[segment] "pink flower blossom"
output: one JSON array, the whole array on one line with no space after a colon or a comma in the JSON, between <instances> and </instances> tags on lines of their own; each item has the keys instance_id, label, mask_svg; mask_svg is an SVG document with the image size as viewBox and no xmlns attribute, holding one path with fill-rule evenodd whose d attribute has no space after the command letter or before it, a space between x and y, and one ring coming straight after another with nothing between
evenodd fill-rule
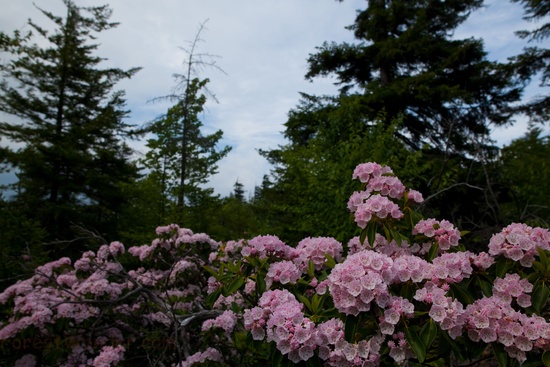
<instances>
[{"instance_id":1,"label":"pink flower blossom","mask_svg":"<svg viewBox=\"0 0 550 367\"><path fill-rule=\"evenodd\" d=\"M118 364L123 358L125 350L123 346L120 345L115 347L109 346L104 346L101 351L99 355L93 360L93 367L109 367Z\"/></svg>"},{"instance_id":2,"label":"pink flower blossom","mask_svg":"<svg viewBox=\"0 0 550 367\"><path fill-rule=\"evenodd\" d=\"M330 255L337 262L341 261L342 257L343 247L341 243L333 238L327 237L318 237L314 238L308 237L299 242L299 243L292 255L293 261L299 268L302 272L306 272L310 259L313 263L316 271L318 271L322 269L326 261L326 255Z\"/></svg>"},{"instance_id":3,"label":"pink flower blossom","mask_svg":"<svg viewBox=\"0 0 550 367\"><path fill-rule=\"evenodd\" d=\"M513 223L506 227L499 233L492 236L489 245L489 255L496 256L502 255L515 261L519 261L523 267L531 267L533 261L537 253L537 249L550 250L550 232L546 229L538 228L540 227L533 228L525 224Z\"/></svg>"}]
</instances>

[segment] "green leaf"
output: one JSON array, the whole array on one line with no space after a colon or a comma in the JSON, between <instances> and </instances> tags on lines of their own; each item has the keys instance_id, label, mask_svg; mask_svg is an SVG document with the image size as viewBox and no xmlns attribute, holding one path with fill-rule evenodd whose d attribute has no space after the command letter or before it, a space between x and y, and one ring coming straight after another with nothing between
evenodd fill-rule
<instances>
[{"instance_id":1,"label":"green leaf","mask_svg":"<svg viewBox=\"0 0 550 367\"><path fill-rule=\"evenodd\" d=\"M408 240L406 236L402 235L397 229L390 227L388 228L392 239L395 240L399 247L400 246L401 247L403 242Z\"/></svg>"},{"instance_id":2,"label":"green leaf","mask_svg":"<svg viewBox=\"0 0 550 367\"><path fill-rule=\"evenodd\" d=\"M454 295L458 300L464 304L470 304L474 302L474 299L468 290L461 284L451 284L451 291L452 289Z\"/></svg>"},{"instance_id":3,"label":"green leaf","mask_svg":"<svg viewBox=\"0 0 550 367\"><path fill-rule=\"evenodd\" d=\"M348 315L346 316L345 327L345 340L350 343L354 343L355 342L354 338L357 331L358 327L359 320L358 317L352 315Z\"/></svg>"},{"instance_id":4,"label":"green leaf","mask_svg":"<svg viewBox=\"0 0 550 367\"><path fill-rule=\"evenodd\" d=\"M542 263L538 261L534 261L532 265L536 269L539 274L544 275L546 268Z\"/></svg>"},{"instance_id":5,"label":"green leaf","mask_svg":"<svg viewBox=\"0 0 550 367\"><path fill-rule=\"evenodd\" d=\"M543 362L545 366L550 367L550 351L545 351L542 356L542 362Z\"/></svg>"},{"instance_id":6,"label":"green leaf","mask_svg":"<svg viewBox=\"0 0 550 367\"><path fill-rule=\"evenodd\" d=\"M512 263L506 258L502 257L497 261L496 268L496 276L503 279L507 272L512 266Z\"/></svg>"},{"instance_id":7,"label":"green leaf","mask_svg":"<svg viewBox=\"0 0 550 367\"><path fill-rule=\"evenodd\" d=\"M233 294L243 286L244 282L244 278L238 276L233 279L233 280L229 285L225 285L223 288L224 291L222 293L226 296Z\"/></svg>"},{"instance_id":8,"label":"green leaf","mask_svg":"<svg viewBox=\"0 0 550 367\"><path fill-rule=\"evenodd\" d=\"M538 315L540 315L543 308L546 304L550 295L550 290L547 285L543 282L539 282L534 287L531 299L533 306L537 312Z\"/></svg>"},{"instance_id":9,"label":"green leaf","mask_svg":"<svg viewBox=\"0 0 550 367\"><path fill-rule=\"evenodd\" d=\"M508 355L504 348L501 344L497 343L492 343L494 353L498 363L499 367L506 367L509 359Z\"/></svg>"},{"instance_id":10,"label":"green leaf","mask_svg":"<svg viewBox=\"0 0 550 367\"><path fill-rule=\"evenodd\" d=\"M531 283L533 284L534 283L539 279L542 277L540 273L536 272L529 274L526 279Z\"/></svg>"},{"instance_id":11,"label":"green leaf","mask_svg":"<svg viewBox=\"0 0 550 367\"><path fill-rule=\"evenodd\" d=\"M238 262L228 262L226 265L229 271L235 274L239 272L242 263L240 259Z\"/></svg>"},{"instance_id":12,"label":"green leaf","mask_svg":"<svg viewBox=\"0 0 550 367\"><path fill-rule=\"evenodd\" d=\"M266 288L265 276L261 273L258 273L256 276L255 287L256 289L256 293L260 296L265 292Z\"/></svg>"},{"instance_id":13,"label":"green leaf","mask_svg":"<svg viewBox=\"0 0 550 367\"><path fill-rule=\"evenodd\" d=\"M443 337L440 340L440 348L445 351L444 355L447 360L449 355L450 357L451 352L461 361L467 360L467 354L462 345L458 343L449 336L445 331L439 334Z\"/></svg>"},{"instance_id":14,"label":"green leaf","mask_svg":"<svg viewBox=\"0 0 550 367\"><path fill-rule=\"evenodd\" d=\"M254 257L246 256L244 258L248 263L257 268L260 268L261 266L261 265L258 259Z\"/></svg>"},{"instance_id":15,"label":"green leaf","mask_svg":"<svg viewBox=\"0 0 550 367\"><path fill-rule=\"evenodd\" d=\"M359 238L361 245L364 245L366 237L367 237L367 230L365 229L361 231Z\"/></svg>"},{"instance_id":16,"label":"green leaf","mask_svg":"<svg viewBox=\"0 0 550 367\"><path fill-rule=\"evenodd\" d=\"M205 302L208 309L211 309L219 297L222 291L220 289L217 290L209 294L206 298Z\"/></svg>"},{"instance_id":17,"label":"green leaf","mask_svg":"<svg viewBox=\"0 0 550 367\"><path fill-rule=\"evenodd\" d=\"M540 260L542 263L547 265L549 261L548 258L546 251L539 247L537 249L539 256Z\"/></svg>"},{"instance_id":18,"label":"green leaf","mask_svg":"<svg viewBox=\"0 0 550 367\"><path fill-rule=\"evenodd\" d=\"M324 296L322 297L316 293L312 296L311 303L311 310L313 314L318 314L320 310L321 301L323 300Z\"/></svg>"},{"instance_id":19,"label":"green leaf","mask_svg":"<svg viewBox=\"0 0 550 367\"><path fill-rule=\"evenodd\" d=\"M276 367L284 366L283 365L283 361L284 357L282 353L276 349L274 349L271 360L271 366Z\"/></svg>"},{"instance_id":20,"label":"green leaf","mask_svg":"<svg viewBox=\"0 0 550 367\"><path fill-rule=\"evenodd\" d=\"M315 265L311 259L310 259L308 263L308 276L311 278L313 278L315 273Z\"/></svg>"},{"instance_id":21,"label":"green leaf","mask_svg":"<svg viewBox=\"0 0 550 367\"><path fill-rule=\"evenodd\" d=\"M492 284L489 282L484 280L479 277L476 277L475 279L478 286L482 291L484 295L484 296L488 297L492 296Z\"/></svg>"},{"instance_id":22,"label":"green leaf","mask_svg":"<svg viewBox=\"0 0 550 367\"><path fill-rule=\"evenodd\" d=\"M435 322L431 319L427 322L427 324L426 322L420 331L420 337L426 349L427 350L428 350L437 336L438 332L438 328Z\"/></svg>"},{"instance_id":23,"label":"green leaf","mask_svg":"<svg viewBox=\"0 0 550 367\"><path fill-rule=\"evenodd\" d=\"M426 353L426 348L423 342L417 334L410 327L405 326L405 336L408 343L411 347L415 354L419 362L419 363L423 363L425 359Z\"/></svg>"},{"instance_id":24,"label":"green leaf","mask_svg":"<svg viewBox=\"0 0 550 367\"><path fill-rule=\"evenodd\" d=\"M432 261L437 255L439 247L438 243L434 243L430 248L427 259L428 261Z\"/></svg>"},{"instance_id":25,"label":"green leaf","mask_svg":"<svg viewBox=\"0 0 550 367\"><path fill-rule=\"evenodd\" d=\"M311 312L313 312L312 310L312 306L310 300L301 294L295 294L296 298L303 304L305 305L307 309Z\"/></svg>"},{"instance_id":26,"label":"green leaf","mask_svg":"<svg viewBox=\"0 0 550 367\"><path fill-rule=\"evenodd\" d=\"M411 220L411 229L421 220L423 219L423 216L419 213L415 211L411 210L410 212Z\"/></svg>"},{"instance_id":27,"label":"green leaf","mask_svg":"<svg viewBox=\"0 0 550 367\"><path fill-rule=\"evenodd\" d=\"M367 239L370 247L372 247L375 242L376 238L377 228L377 223L373 221L372 221L368 223L366 229L367 235Z\"/></svg>"},{"instance_id":28,"label":"green leaf","mask_svg":"<svg viewBox=\"0 0 550 367\"><path fill-rule=\"evenodd\" d=\"M331 255L327 254L325 254L325 258L327 259L325 263L330 269L334 268L336 264L337 264L335 260Z\"/></svg>"},{"instance_id":29,"label":"green leaf","mask_svg":"<svg viewBox=\"0 0 550 367\"><path fill-rule=\"evenodd\" d=\"M208 266L204 265L203 268L205 270L215 278L218 280L218 272L212 268Z\"/></svg>"}]
</instances>

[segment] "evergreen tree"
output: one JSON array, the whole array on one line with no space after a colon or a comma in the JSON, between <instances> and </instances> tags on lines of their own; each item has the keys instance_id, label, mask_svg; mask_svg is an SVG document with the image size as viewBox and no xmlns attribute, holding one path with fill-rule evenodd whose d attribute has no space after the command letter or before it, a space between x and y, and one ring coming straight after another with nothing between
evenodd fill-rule
<instances>
[{"instance_id":1,"label":"evergreen tree","mask_svg":"<svg viewBox=\"0 0 550 367\"><path fill-rule=\"evenodd\" d=\"M441 151L462 153L474 150L472 138L488 135L490 123L500 125L508 122L511 113L507 109L510 103L518 100L521 89L508 79L502 77L502 65L487 60L482 41L478 39L455 40L451 38L453 32L467 17L470 12L482 6L482 0L450 0L442 1L420 0L370 0L366 9L359 11L354 24L348 28L353 31L358 42L353 44L326 43L314 54L309 57L309 70L306 77L310 79L319 76L335 75L344 94L351 93L360 95L364 118L357 123L372 123L381 111L385 112L387 125L401 114L403 119L403 129L397 132L400 139L416 150L427 144ZM288 126L287 134L292 138L296 134L294 128L304 129L303 126Z\"/></svg>"},{"instance_id":2,"label":"evergreen tree","mask_svg":"<svg viewBox=\"0 0 550 367\"><path fill-rule=\"evenodd\" d=\"M340 95L319 97L304 94L299 106L290 111L284 134L290 144L264 154L274 166L275 184L268 192L279 200L276 217L287 240L298 239L306 233L313 235L330 227L328 234L337 238L349 238L353 229L352 223L344 225L335 220L346 213L347 194L357 188L350 187L351 174L356 165L367 160L390 165L402 179L425 194L431 210L427 215L449 219L464 229L472 231L472 242L485 241L486 229L502 225L503 216L497 201L503 193L495 189L496 182L488 165L495 161L496 152L489 137L489 124L506 124L513 113L509 105L520 98L522 87L515 79L505 78L507 70L503 64L488 61L480 39L455 40L451 38L453 32L483 1L371 0L365 10L358 11L355 24L350 27L359 42L352 44L326 43L310 56L307 78L334 75L341 88Z\"/></svg>"},{"instance_id":3,"label":"evergreen tree","mask_svg":"<svg viewBox=\"0 0 550 367\"><path fill-rule=\"evenodd\" d=\"M117 23L108 22L112 12L107 6L95 7L78 7L72 0L63 0L67 11L65 17L57 16L45 10L38 8L57 28L51 33L30 20L29 25L43 41L38 45L31 34L23 36L16 32L11 36L0 34L1 50L11 56L10 61L0 65L2 80L0 84L0 111L16 117L10 121L0 122L0 134L8 143L3 155L16 171L18 178L16 199L28 208L28 217L37 219L47 231L49 240L66 240L74 236L68 228L75 223L107 235L116 230L117 215L125 200L121 193L121 183L133 180L137 174L136 166L129 160L131 152L123 139L131 135L131 128L123 121L128 112L124 108L124 92L114 90L117 81L134 76L138 69L99 68L104 59L95 55L98 45L89 42L96 38L97 33L115 27Z\"/></svg>"},{"instance_id":4,"label":"evergreen tree","mask_svg":"<svg viewBox=\"0 0 550 367\"><path fill-rule=\"evenodd\" d=\"M175 201L175 216L170 219L176 222L182 222L185 213L184 209L190 200L201 198L214 192L210 189L203 189L201 185L207 183L209 177L217 172L217 162L227 155L230 150L229 146L217 150L217 145L223 135L223 131L219 130L210 135L204 135L201 130L203 125L198 116L204 111L204 105L207 99L205 93L209 93L207 87L208 79L200 79L196 76L197 72L196 67L206 65L217 68L215 63L205 61L207 54L197 54L196 49L200 40L200 35L204 28L204 22L200 27L190 49L185 50L188 54L188 58L185 62L186 68L184 74L176 75L177 84L173 94L160 99L175 100L176 104L171 107L165 115L151 123L148 130L153 136L146 145L150 148L143 163L151 172L158 184L161 191L169 205Z\"/></svg>"},{"instance_id":5,"label":"evergreen tree","mask_svg":"<svg viewBox=\"0 0 550 367\"><path fill-rule=\"evenodd\" d=\"M547 184L550 180L550 136L543 136L541 129L532 127L523 137L516 139L502 150L498 164L498 168L502 173L505 182L511 189L510 198L504 204L508 210L509 222L523 222L533 226L541 226L548 227L550 223L550 192Z\"/></svg>"},{"instance_id":6,"label":"evergreen tree","mask_svg":"<svg viewBox=\"0 0 550 367\"><path fill-rule=\"evenodd\" d=\"M540 87L550 87L550 49L534 46L530 46L525 48L523 53L513 58L511 63L513 72L520 76L526 83L539 73L541 78ZM525 12L524 19L535 22L547 20L538 27L530 31L517 31L518 35L529 42L542 42L550 36L550 22L548 22L548 16L550 12L550 0L511 0L514 2L519 2L524 6ZM521 105L517 109L518 111L527 114L532 122L547 122L550 115L550 95L547 91L546 94L540 95Z\"/></svg>"},{"instance_id":7,"label":"evergreen tree","mask_svg":"<svg viewBox=\"0 0 550 367\"><path fill-rule=\"evenodd\" d=\"M237 201L241 202L245 202L244 192L245 193L244 186L240 181L239 183L238 178L233 187L234 187L233 194L232 192L231 197L235 198Z\"/></svg>"}]
</instances>

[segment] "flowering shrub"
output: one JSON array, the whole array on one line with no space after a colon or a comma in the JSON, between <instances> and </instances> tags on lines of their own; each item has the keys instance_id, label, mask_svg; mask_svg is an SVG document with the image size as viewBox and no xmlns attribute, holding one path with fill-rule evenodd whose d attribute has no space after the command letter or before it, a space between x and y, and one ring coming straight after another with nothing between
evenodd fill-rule
<instances>
[{"instance_id":1,"label":"flowering shrub","mask_svg":"<svg viewBox=\"0 0 550 367\"><path fill-rule=\"evenodd\" d=\"M117 241L103 246L96 252L87 251L74 262L65 257L37 268L34 276L10 287L0 294L0 332L1 364L20 366L113 366L117 365L208 366L304 365L311 366L370 366L416 364L444 366L460 363L470 364L493 357L501 367L517 364L550 365L550 325L547 320L550 276L550 231L513 223L492 237L487 252L471 253L460 243L463 233L447 220L423 219L414 209L423 199L419 192L406 188L389 167L367 162L358 166L352 176L360 181L363 189L354 193L347 204L361 232L345 245L329 237L307 238L292 246L271 235L223 243L174 225L157 228L157 238L149 245L127 248Z\"/></svg>"}]
</instances>

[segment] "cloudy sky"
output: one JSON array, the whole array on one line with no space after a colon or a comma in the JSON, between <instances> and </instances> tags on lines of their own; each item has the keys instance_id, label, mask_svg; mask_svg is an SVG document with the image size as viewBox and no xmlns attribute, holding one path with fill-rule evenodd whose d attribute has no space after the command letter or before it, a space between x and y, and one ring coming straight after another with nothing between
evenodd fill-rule
<instances>
[{"instance_id":1,"label":"cloudy sky","mask_svg":"<svg viewBox=\"0 0 550 367\"><path fill-rule=\"evenodd\" d=\"M200 24L206 22L198 52L217 55L216 63L225 73L212 69L205 69L200 76L210 78L209 88L215 95L219 103L210 100L202 117L206 133L222 129L224 133L223 145L230 145L233 149L226 158L219 162L219 173L211 178L210 186L224 197L230 193L237 179L250 194L261 182L263 175L269 173L270 165L257 153L257 149L269 149L285 143L282 134L288 111L299 103L299 92L314 94L333 94L336 90L331 79L316 79L312 84L304 79L307 68L306 58L325 41L353 41L352 33L344 28L353 23L356 10L366 6L366 0L271 0L109 0L113 12L112 21L120 22L119 26L101 35L98 55L107 58L110 65L122 68L138 66L143 68L135 77L118 84L126 93L128 107L131 111L130 122L139 125L147 122L164 113L169 105L165 103L149 103L153 98L169 94L174 85L173 73L183 72L183 62L186 55L180 48L187 48L195 36ZM523 10L520 6L507 0L488 0L485 8L474 13L455 33L456 38L474 37L483 38L491 60L503 60L520 52L524 44L513 32L533 26L522 19ZM0 30L9 33L16 29L24 31L30 28L25 24L29 18L45 28L50 24L32 4L60 15L64 14L62 0L0 0L2 11L0 15ZM513 128L495 130L494 137L502 145L525 133L525 123L518 123ZM78 5L105 4L99 0L75 0ZM143 143L133 143L138 151L145 152Z\"/></svg>"}]
</instances>

